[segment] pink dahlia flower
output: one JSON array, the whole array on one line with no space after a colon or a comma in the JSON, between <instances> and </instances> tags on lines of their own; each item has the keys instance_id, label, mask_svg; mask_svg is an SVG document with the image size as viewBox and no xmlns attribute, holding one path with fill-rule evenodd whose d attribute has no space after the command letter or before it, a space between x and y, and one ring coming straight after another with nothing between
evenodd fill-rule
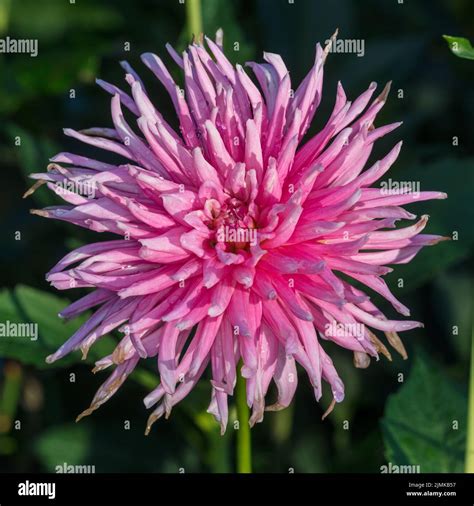
<instances>
[{"instance_id":1,"label":"pink dahlia flower","mask_svg":"<svg viewBox=\"0 0 474 506\"><path fill-rule=\"evenodd\" d=\"M33 212L42 216L62 220L96 231L113 233L121 238L85 245L66 255L46 276L55 289L94 288L59 314L68 319L96 306L93 316L46 361L53 362L80 348L84 355L99 338L117 328L124 335L113 353L97 362L95 370L116 367L81 417L91 413L113 395L142 358L156 357L160 385L145 398L146 407L154 407L147 428L189 394L209 366L213 393L209 409L225 430L228 419L228 396L232 396L239 371L246 379L247 401L252 410L250 425L263 420L264 410L278 410L289 406L297 386L297 363L305 369L318 401L327 382L334 398L328 410L344 399L344 385L323 345L328 339L353 352L356 367L367 367L371 358L390 354L376 333L384 333L390 345L407 356L397 333L422 326L420 322L388 319L351 280L355 280L388 300L398 313L408 317L409 311L389 290L382 277L392 270L387 264L408 263L423 246L435 244L443 237L423 234L428 216L405 228L394 228L397 221L417 218L400 206L414 201L411 192L388 193L373 185L388 171L400 152L401 142L368 169L364 169L376 140L395 129L399 123L375 127L374 119L386 101L389 85L373 100L375 82L353 102L348 101L340 82L332 114L320 133L303 140L321 100L324 63L329 49L317 45L315 61L307 76L293 93L289 72L279 54L264 53L265 63L248 63L256 78L256 83L240 65L232 66L223 53L220 41L207 40L208 51L203 44L191 44L181 56L168 46L172 58L184 73L184 90L178 86L159 57L147 52L141 59L171 95L180 130L173 128L153 105L140 78L127 62L123 62L129 93L99 79L98 84L111 94L112 128L92 128L84 131L64 130L68 136L123 157L124 162L118 165L64 152L53 157L46 173L34 174L37 186L45 182L68 203ZM444 192L417 193L417 201L446 198ZM276 402L266 407L266 396L273 379L277 390ZM95 189L83 195L74 188Z\"/></svg>"}]
</instances>

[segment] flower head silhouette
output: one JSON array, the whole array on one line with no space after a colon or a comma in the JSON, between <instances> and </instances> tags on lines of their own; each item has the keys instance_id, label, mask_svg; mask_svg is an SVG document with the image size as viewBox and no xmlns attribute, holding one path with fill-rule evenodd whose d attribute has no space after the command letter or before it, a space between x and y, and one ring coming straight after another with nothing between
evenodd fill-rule
<instances>
[{"instance_id":1,"label":"flower head silhouette","mask_svg":"<svg viewBox=\"0 0 474 506\"><path fill-rule=\"evenodd\" d=\"M114 233L119 238L86 245L66 255L46 276L56 289L85 288L95 289L66 308L60 316L69 319L93 307L95 312L83 326L47 360L51 363L80 348L84 355L99 338L117 328L124 335L113 353L97 362L95 370L116 367L81 417L91 413L114 394L142 359L156 356L160 385L145 398L146 407L154 407L147 427L187 396L209 367L213 392L209 409L225 430L228 419L228 399L233 393L238 372L246 379L247 403L252 408L251 425L262 420L265 411L288 407L297 389L297 363L306 371L318 401L327 382L334 397L329 410L344 398L344 386L323 344L327 339L353 352L356 367L367 367L371 357L391 356L379 337L381 332L398 352L407 355L397 333L421 326L420 322L388 319L351 280L386 298L401 315L409 317L409 311L389 290L382 277L393 269L386 265L409 262L423 246L435 244L444 238L420 233L427 223L427 215L408 227L395 228L396 221L417 218L400 206L414 201L411 192L386 192L374 185L389 169L399 154L401 143L369 168L364 168L376 140L397 128L398 123L375 127L374 122L387 97L389 85L374 100L375 82L351 103L339 82L334 108L325 126L315 135L303 141L321 101L324 63L330 47L317 46L314 64L301 84L293 92L288 70L279 54L264 53L265 63L248 63L255 80L239 65L235 67L225 58L219 38L191 44L181 56L168 46L169 53L184 75L184 90L177 85L160 58L150 52L141 56L143 61L170 94L180 127L175 130L153 105L139 75L124 61L128 93L100 79L96 82L111 95L112 128L66 129L64 134L123 158L117 165L65 152L53 157L46 173L32 175L62 196L67 204L33 211L41 216L63 220L94 231ZM445 198L445 193L425 191L418 194L416 201ZM266 406L266 397L272 380L277 388L276 402ZM95 191L73 191L81 186Z\"/></svg>"}]
</instances>

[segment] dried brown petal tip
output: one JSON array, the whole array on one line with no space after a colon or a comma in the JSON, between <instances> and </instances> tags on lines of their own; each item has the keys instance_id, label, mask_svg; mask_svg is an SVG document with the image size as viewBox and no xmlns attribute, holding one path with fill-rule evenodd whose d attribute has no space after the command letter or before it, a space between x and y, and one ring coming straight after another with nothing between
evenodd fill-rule
<instances>
[{"instance_id":1,"label":"dried brown petal tip","mask_svg":"<svg viewBox=\"0 0 474 506\"><path fill-rule=\"evenodd\" d=\"M148 436L151 430L153 424L158 420L159 416L155 414L151 414L148 419L146 428L145 433L146 436Z\"/></svg>"},{"instance_id":2,"label":"dried brown petal tip","mask_svg":"<svg viewBox=\"0 0 474 506\"><path fill-rule=\"evenodd\" d=\"M89 349L89 346L81 346L80 348L82 355L81 360L86 360L87 358L88 353Z\"/></svg>"},{"instance_id":3,"label":"dried brown petal tip","mask_svg":"<svg viewBox=\"0 0 474 506\"><path fill-rule=\"evenodd\" d=\"M323 62L325 62L330 51L338 34L339 30L338 27L330 38L324 49L323 54Z\"/></svg>"},{"instance_id":4,"label":"dried brown petal tip","mask_svg":"<svg viewBox=\"0 0 474 506\"><path fill-rule=\"evenodd\" d=\"M34 193L39 187L47 183L46 182L45 180L38 180L23 194L22 198L24 199L28 197Z\"/></svg>"},{"instance_id":5,"label":"dried brown petal tip","mask_svg":"<svg viewBox=\"0 0 474 506\"><path fill-rule=\"evenodd\" d=\"M379 340L375 334L368 330L368 334L377 351L377 352L382 354L390 361L392 361L392 357L389 351L383 343Z\"/></svg>"},{"instance_id":6,"label":"dried brown petal tip","mask_svg":"<svg viewBox=\"0 0 474 506\"><path fill-rule=\"evenodd\" d=\"M83 418L92 414L95 409L98 409L95 406L91 405L92 406L88 408L78 415L75 421L76 423L80 421Z\"/></svg>"},{"instance_id":7,"label":"dried brown petal tip","mask_svg":"<svg viewBox=\"0 0 474 506\"><path fill-rule=\"evenodd\" d=\"M406 350L400 338L396 332L385 332L387 339L392 347L401 355L405 361L408 357Z\"/></svg>"},{"instance_id":8,"label":"dried brown petal tip","mask_svg":"<svg viewBox=\"0 0 474 506\"><path fill-rule=\"evenodd\" d=\"M335 398L334 400L333 398L328 408L324 414L322 416L322 420L324 420L333 410L336 404Z\"/></svg>"},{"instance_id":9,"label":"dried brown petal tip","mask_svg":"<svg viewBox=\"0 0 474 506\"><path fill-rule=\"evenodd\" d=\"M355 367L363 369L367 368L370 364L370 357L367 353L355 351L353 355L353 362Z\"/></svg>"},{"instance_id":10,"label":"dried brown petal tip","mask_svg":"<svg viewBox=\"0 0 474 506\"><path fill-rule=\"evenodd\" d=\"M380 95L376 98L376 101L385 103L391 88L392 82L393 81L390 81L386 83L386 84Z\"/></svg>"},{"instance_id":11,"label":"dried brown petal tip","mask_svg":"<svg viewBox=\"0 0 474 506\"><path fill-rule=\"evenodd\" d=\"M30 214L36 215L47 218L49 215L48 211L43 210L39 209L30 209Z\"/></svg>"},{"instance_id":12,"label":"dried brown petal tip","mask_svg":"<svg viewBox=\"0 0 474 506\"><path fill-rule=\"evenodd\" d=\"M265 407L265 411L273 412L280 411L286 408L287 407L277 402L271 405L269 405Z\"/></svg>"}]
</instances>

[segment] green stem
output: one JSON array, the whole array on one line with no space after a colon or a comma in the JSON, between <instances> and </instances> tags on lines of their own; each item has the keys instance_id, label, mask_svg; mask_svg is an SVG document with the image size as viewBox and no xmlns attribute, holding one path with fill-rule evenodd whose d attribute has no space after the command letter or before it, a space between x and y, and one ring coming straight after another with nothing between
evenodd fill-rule
<instances>
[{"instance_id":1,"label":"green stem","mask_svg":"<svg viewBox=\"0 0 474 506\"><path fill-rule=\"evenodd\" d=\"M0 35L2 35L7 32L9 26L10 18L11 4L11 0L0 0Z\"/></svg>"},{"instance_id":2,"label":"green stem","mask_svg":"<svg viewBox=\"0 0 474 506\"><path fill-rule=\"evenodd\" d=\"M467 437L466 457L465 464L465 473L474 473L474 320L472 323L471 346L470 380L468 403L468 414Z\"/></svg>"},{"instance_id":3,"label":"green stem","mask_svg":"<svg viewBox=\"0 0 474 506\"><path fill-rule=\"evenodd\" d=\"M237 416L239 424L236 437L237 437L236 455L237 471L239 473L252 473L251 450L251 438L249 422L250 413L246 397L246 381L241 375L240 371L242 363L241 362L238 368L236 391L236 398Z\"/></svg>"},{"instance_id":4,"label":"green stem","mask_svg":"<svg viewBox=\"0 0 474 506\"><path fill-rule=\"evenodd\" d=\"M202 23L201 4L201 0L185 0L186 8L186 23L188 38L190 41L194 39L198 41L203 31Z\"/></svg>"},{"instance_id":5,"label":"green stem","mask_svg":"<svg viewBox=\"0 0 474 506\"><path fill-rule=\"evenodd\" d=\"M0 398L0 434L5 433L10 431L15 415L17 411L20 398L23 381L23 373L21 365L13 361L6 363L4 373L5 371L5 376L3 394Z\"/></svg>"}]
</instances>

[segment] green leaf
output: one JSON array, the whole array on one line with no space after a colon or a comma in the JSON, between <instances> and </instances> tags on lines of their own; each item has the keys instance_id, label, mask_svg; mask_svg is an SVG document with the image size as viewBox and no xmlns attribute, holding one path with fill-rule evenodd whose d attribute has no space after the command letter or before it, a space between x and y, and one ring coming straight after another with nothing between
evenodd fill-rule
<instances>
[{"instance_id":1,"label":"green leaf","mask_svg":"<svg viewBox=\"0 0 474 506\"><path fill-rule=\"evenodd\" d=\"M398 392L388 398L382 423L386 459L393 465L409 465L420 466L420 472L463 472L464 452L466 436L466 413L467 395L443 373L439 365L427 357L421 350L417 350L414 363L408 379Z\"/></svg>"},{"instance_id":2,"label":"green leaf","mask_svg":"<svg viewBox=\"0 0 474 506\"><path fill-rule=\"evenodd\" d=\"M69 424L52 428L42 434L35 444L35 451L39 457L46 469L51 472L55 471L56 466L66 463L69 465L79 465L87 463L87 458L91 449L92 441L92 436L90 427L85 424Z\"/></svg>"},{"instance_id":3,"label":"green leaf","mask_svg":"<svg viewBox=\"0 0 474 506\"><path fill-rule=\"evenodd\" d=\"M38 333L30 332L30 337L18 337L8 336L0 337L0 356L16 359L25 364L31 364L41 369L68 366L79 361L80 353L74 353L53 364L46 364L45 358L52 353L72 335L88 318L87 314L70 321L66 322L58 317L58 313L69 304L69 300L27 286L19 285L12 291L4 289L0 292L0 323L24 323L37 324ZM98 358L109 353L113 350L114 342L112 338L105 336L98 341L91 350L87 359L88 364L94 361Z\"/></svg>"},{"instance_id":4,"label":"green leaf","mask_svg":"<svg viewBox=\"0 0 474 506\"><path fill-rule=\"evenodd\" d=\"M457 56L462 58L474 60L474 49L471 45L470 41L466 38L443 35L443 37L447 42L449 47L453 53Z\"/></svg>"},{"instance_id":5,"label":"green leaf","mask_svg":"<svg viewBox=\"0 0 474 506\"><path fill-rule=\"evenodd\" d=\"M181 467L185 467L187 472L198 471L197 454L191 447L181 445L178 434L171 433L171 437L157 436L152 440L143 436L142 430L123 430L123 422L114 420L107 422L97 420L93 423L82 422L78 424L64 424L51 427L37 437L33 444L33 450L45 471L55 472L58 465L77 466L94 466L95 473L108 472L165 472L175 472ZM129 458L135 454L140 458Z\"/></svg>"}]
</instances>

